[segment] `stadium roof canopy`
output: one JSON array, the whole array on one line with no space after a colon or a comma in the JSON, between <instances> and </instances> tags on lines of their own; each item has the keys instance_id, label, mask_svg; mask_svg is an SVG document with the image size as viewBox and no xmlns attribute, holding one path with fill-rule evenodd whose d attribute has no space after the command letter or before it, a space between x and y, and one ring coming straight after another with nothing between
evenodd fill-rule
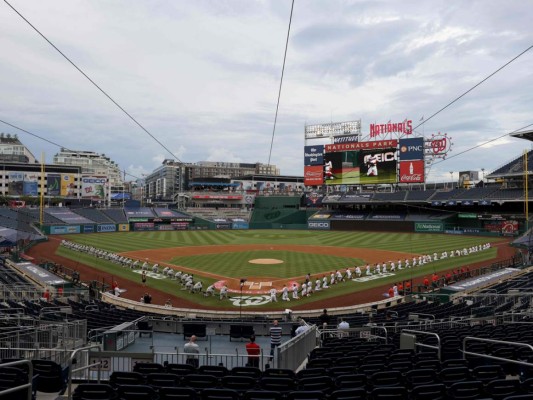
<instances>
[{"instance_id":1,"label":"stadium roof canopy","mask_svg":"<svg viewBox=\"0 0 533 400\"><path fill-rule=\"evenodd\" d=\"M528 130L526 131L521 131L514 133L510 134L510 136L514 137L531 141L533 141L533 130Z\"/></svg>"}]
</instances>

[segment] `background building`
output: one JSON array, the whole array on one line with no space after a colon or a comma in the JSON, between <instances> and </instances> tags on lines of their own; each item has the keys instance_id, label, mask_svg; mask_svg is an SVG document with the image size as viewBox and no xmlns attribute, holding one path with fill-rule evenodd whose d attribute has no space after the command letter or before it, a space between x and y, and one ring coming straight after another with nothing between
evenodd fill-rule
<instances>
[{"instance_id":1,"label":"background building","mask_svg":"<svg viewBox=\"0 0 533 400\"><path fill-rule=\"evenodd\" d=\"M192 190L192 183L195 182L195 186L199 186L203 179L212 178L222 178L231 179L243 176L260 175L270 175L279 176L280 170L274 165L268 165L260 163L239 163L221 162L203 161L196 163L183 163L168 159L163 161L162 165L146 176L142 185L142 197L149 202L159 201L168 202L174 202L177 194ZM140 190L137 190L137 196Z\"/></svg>"},{"instance_id":2,"label":"background building","mask_svg":"<svg viewBox=\"0 0 533 400\"><path fill-rule=\"evenodd\" d=\"M16 134L13 135L2 133L0 135L0 162L5 162L22 163L33 164L38 162L34 156L19 140Z\"/></svg>"}]
</instances>

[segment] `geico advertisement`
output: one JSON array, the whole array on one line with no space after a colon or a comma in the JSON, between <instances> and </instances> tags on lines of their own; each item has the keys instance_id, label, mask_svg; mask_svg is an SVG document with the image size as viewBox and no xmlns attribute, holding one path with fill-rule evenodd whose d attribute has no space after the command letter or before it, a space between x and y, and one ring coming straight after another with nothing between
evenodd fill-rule
<instances>
[{"instance_id":1,"label":"geico advertisement","mask_svg":"<svg viewBox=\"0 0 533 400\"><path fill-rule=\"evenodd\" d=\"M325 230L329 230L330 228L330 222L328 221L308 221L308 229Z\"/></svg>"}]
</instances>

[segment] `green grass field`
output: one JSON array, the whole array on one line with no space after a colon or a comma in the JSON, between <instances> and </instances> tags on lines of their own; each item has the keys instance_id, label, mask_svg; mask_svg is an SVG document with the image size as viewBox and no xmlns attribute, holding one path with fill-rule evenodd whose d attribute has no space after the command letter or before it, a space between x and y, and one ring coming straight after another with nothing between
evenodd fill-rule
<instances>
[{"instance_id":1,"label":"green grass field","mask_svg":"<svg viewBox=\"0 0 533 400\"><path fill-rule=\"evenodd\" d=\"M138 250L213 245L266 244L278 245L287 244L336 247L353 247L380 250L387 250L421 254L448 251L485 243L489 238L435 234L299 231L275 230L236 230L234 231L212 231L134 232L76 235L67 236L69 240L117 253ZM333 269L366 264L365 260L351 258L313 254L291 251L266 250L264 251L248 251L176 257L171 260L171 264L196 269L195 277L202 276L202 271L235 278L249 276L266 276L274 278L288 278L304 275L309 272L315 276ZM367 282L348 282L299 301L299 304L321 299L331 298L357 291L364 290L398 281L475 263L486 261L488 265L497 253L494 247L489 250L472 254L465 257L450 258L431 263L419 268L398 271L394 276ZM107 274L139 282L139 275L127 269L82 253L76 252L60 247L58 253L81 263L89 265ZM152 287L176 296L195 300L199 303L216 308L220 303L217 299L209 298L178 290L177 281L152 279L148 281ZM264 266L252 265L247 262L253 258L273 258L284 260L283 264ZM282 303L261 305L265 310L283 307ZM215 280L202 277L205 287ZM492 243L504 240L490 238Z\"/></svg>"}]
</instances>

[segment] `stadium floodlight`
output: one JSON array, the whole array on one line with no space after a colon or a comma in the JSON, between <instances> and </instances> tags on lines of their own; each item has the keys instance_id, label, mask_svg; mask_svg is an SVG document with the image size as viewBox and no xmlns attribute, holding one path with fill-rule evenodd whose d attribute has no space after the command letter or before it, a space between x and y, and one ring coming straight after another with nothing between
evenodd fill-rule
<instances>
[{"instance_id":1,"label":"stadium floodlight","mask_svg":"<svg viewBox=\"0 0 533 400\"><path fill-rule=\"evenodd\" d=\"M324 124L308 125L305 126L305 139L329 138L333 138L334 136L351 135L361 135L361 120L355 120L357 121L336 122L326 123Z\"/></svg>"}]
</instances>

